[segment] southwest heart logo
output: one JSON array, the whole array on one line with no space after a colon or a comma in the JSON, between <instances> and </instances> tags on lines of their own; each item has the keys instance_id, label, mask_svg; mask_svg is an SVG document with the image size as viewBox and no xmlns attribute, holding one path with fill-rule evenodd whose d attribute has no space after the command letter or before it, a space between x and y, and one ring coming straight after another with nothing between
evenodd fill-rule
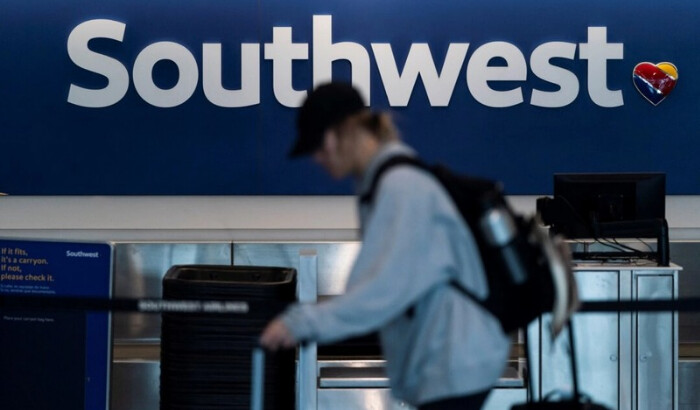
<instances>
[{"instance_id":1,"label":"southwest heart logo","mask_svg":"<svg viewBox=\"0 0 700 410\"><path fill-rule=\"evenodd\" d=\"M647 62L643 62L636 65L633 71L633 82L640 94L655 106L665 99L675 87L678 79L678 72L676 67L672 63L666 62L655 64Z\"/></svg>"}]
</instances>

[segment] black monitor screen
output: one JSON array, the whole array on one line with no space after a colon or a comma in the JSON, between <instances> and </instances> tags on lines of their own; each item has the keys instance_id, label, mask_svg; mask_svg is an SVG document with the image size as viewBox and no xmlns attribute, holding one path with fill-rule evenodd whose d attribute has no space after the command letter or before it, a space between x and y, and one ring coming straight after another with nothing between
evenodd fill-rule
<instances>
[{"instance_id":1,"label":"black monitor screen","mask_svg":"<svg viewBox=\"0 0 700 410\"><path fill-rule=\"evenodd\" d=\"M659 219L665 218L665 173L583 173L579 174L554 174L554 197L563 201L579 218L579 222L587 227L597 223ZM582 229L562 229L571 237L580 237L590 235Z\"/></svg>"}]
</instances>

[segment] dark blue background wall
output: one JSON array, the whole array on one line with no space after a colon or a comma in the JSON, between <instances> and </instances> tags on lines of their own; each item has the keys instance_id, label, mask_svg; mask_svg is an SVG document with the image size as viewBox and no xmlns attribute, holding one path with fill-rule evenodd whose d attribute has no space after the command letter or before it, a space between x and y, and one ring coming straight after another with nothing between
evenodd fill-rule
<instances>
[{"instance_id":1,"label":"dark blue background wall","mask_svg":"<svg viewBox=\"0 0 700 410\"><path fill-rule=\"evenodd\" d=\"M273 91L273 61L264 59L264 44L272 42L273 27L292 27L293 42L309 44L309 59L293 62L293 86L297 91L312 88L313 15L332 15L332 42L350 41L361 44L370 56L371 106L392 111L405 139L431 161L441 161L461 170L503 180L510 194L540 194L550 192L553 172L667 171L669 194L700 194L699 86L696 73L700 73L700 4L695 0L587 2L493 0L489 2L435 1L363 1L201 0L196 2L67 0L60 2L5 0L0 7L0 192L27 194L351 194L351 182L334 183L308 161L289 161L284 157L294 137L295 108L280 105ZM178 42L191 52L200 68L197 88L187 102L172 108L156 108L143 100L131 82L123 99L106 108L86 108L67 102L70 85L99 90L107 85L105 77L78 66L67 54L67 40L74 27L93 19L109 19L126 24L123 41L97 39L90 42L90 49L118 60L131 72L136 56L148 45L163 41ZM576 100L562 108L543 108L530 105L531 90L557 91L558 87L535 76L529 67L530 53L541 44L553 41L587 43L589 27L607 26L607 42L624 44L624 57L607 62L607 88L621 91L624 105L611 108L600 107L588 96L587 61L580 58L578 45L574 59L555 59L551 62L576 74L580 87ZM431 107L421 79L417 80L407 107L390 107L370 43L390 43L401 72L412 43L428 43L437 67L441 68L450 43L470 43L448 107ZM506 108L490 108L476 101L467 84L466 70L475 49L494 40L515 44L528 62L527 81L488 83L495 89L522 88L524 103ZM221 108L208 101L202 89L202 43L222 43L223 85L231 90L241 86L240 43L260 43L260 104L243 108ZM637 62L671 62L678 67L679 79L675 90L658 107L648 103L634 88L631 74ZM164 90L175 85L179 77L175 64L165 61L154 65L153 81ZM350 79L349 63L342 61L333 63L333 79Z\"/></svg>"}]
</instances>

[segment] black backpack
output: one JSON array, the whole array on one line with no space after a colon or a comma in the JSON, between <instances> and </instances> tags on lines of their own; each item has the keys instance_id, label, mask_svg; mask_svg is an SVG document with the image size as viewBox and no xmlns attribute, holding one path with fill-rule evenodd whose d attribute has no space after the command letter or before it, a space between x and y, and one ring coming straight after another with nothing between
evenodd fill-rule
<instances>
[{"instance_id":1,"label":"black backpack","mask_svg":"<svg viewBox=\"0 0 700 410\"><path fill-rule=\"evenodd\" d=\"M456 280L449 282L452 286L484 307L498 319L504 331L508 333L524 327L542 314L548 312L553 312L552 331L557 334L577 305L575 286L571 272L568 247L558 238L549 236L539 224L536 216L529 218L516 214L509 205L502 191L500 184L494 181L456 174L444 166L431 166L414 157L396 156L381 164L374 176L368 192L360 197L360 203L371 204L380 179L387 170L396 166L409 165L425 170L437 178L448 193L475 238L486 274L490 293L486 299L480 299Z\"/></svg>"}]
</instances>

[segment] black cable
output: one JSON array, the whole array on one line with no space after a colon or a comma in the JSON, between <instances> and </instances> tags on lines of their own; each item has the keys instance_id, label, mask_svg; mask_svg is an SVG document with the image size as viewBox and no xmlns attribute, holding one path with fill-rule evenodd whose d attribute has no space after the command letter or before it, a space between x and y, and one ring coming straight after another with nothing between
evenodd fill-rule
<instances>
[{"instance_id":1,"label":"black cable","mask_svg":"<svg viewBox=\"0 0 700 410\"><path fill-rule=\"evenodd\" d=\"M627 245L618 242L616 238L611 238L614 243L622 247L631 251L631 252L640 253L641 251L637 249Z\"/></svg>"},{"instance_id":2,"label":"black cable","mask_svg":"<svg viewBox=\"0 0 700 410\"><path fill-rule=\"evenodd\" d=\"M595 242L607 247L609 247L616 250L620 252L626 252L626 251L623 247L618 247L612 244L609 239L604 238L600 239L599 238L595 238ZM602 241L607 241L605 242Z\"/></svg>"},{"instance_id":3,"label":"black cable","mask_svg":"<svg viewBox=\"0 0 700 410\"><path fill-rule=\"evenodd\" d=\"M620 243L614 238L612 238L615 243L625 248L637 253L647 253L643 251ZM640 238L634 238L643 244L648 248L650 252L656 252L656 250L654 249L647 243Z\"/></svg>"},{"instance_id":4,"label":"black cable","mask_svg":"<svg viewBox=\"0 0 700 410\"><path fill-rule=\"evenodd\" d=\"M638 240L648 248L650 252L656 252L656 250L650 245L641 238L635 238Z\"/></svg>"}]
</instances>

